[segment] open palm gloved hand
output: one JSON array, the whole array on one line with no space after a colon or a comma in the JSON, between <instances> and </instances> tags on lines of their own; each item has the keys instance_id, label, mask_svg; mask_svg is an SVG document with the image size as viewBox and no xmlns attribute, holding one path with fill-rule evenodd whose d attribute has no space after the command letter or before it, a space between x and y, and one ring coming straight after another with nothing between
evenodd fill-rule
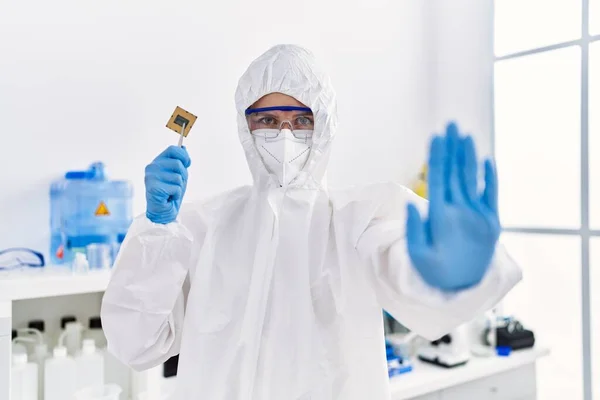
<instances>
[{"instance_id":1,"label":"open palm gloved hand","mask_svg":"<svg viewBox=\"0 0 600 400\"><path fill-rule=\"evenodd\" d=\"M423 220L414 204L408 204L407 231L407 246L409 255L413 265L427 284L444 291L456 291L474 286L479 283L485 274L492 260L501 229L498 215L497 180L495 168L490 160L485 160L485 187L482 193L478 193L477 176L478 164L473 140L470 136L460 137L457 125L451 123L447 127L445 136L435 136L431 142L428 172L429 211L427 220Z\"/></svg>"}]
</instances>

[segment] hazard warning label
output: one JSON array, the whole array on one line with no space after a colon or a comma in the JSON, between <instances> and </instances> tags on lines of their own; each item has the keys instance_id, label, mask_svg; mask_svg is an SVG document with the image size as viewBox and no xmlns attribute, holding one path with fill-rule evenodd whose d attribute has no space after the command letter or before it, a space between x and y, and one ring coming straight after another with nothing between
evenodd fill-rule
<instances>
[{"instance_id":1,"label":"hazard warning label","mask_svg":"<svg viewBox=\"0 0 600 400\"><path fill-rule=\"evenodd\" d=\"M103 201L101 201L96 210L95 213L96 216L106 216L110 215L110 211L108 209L106 205Z\"/></svg>"}]
</instances>

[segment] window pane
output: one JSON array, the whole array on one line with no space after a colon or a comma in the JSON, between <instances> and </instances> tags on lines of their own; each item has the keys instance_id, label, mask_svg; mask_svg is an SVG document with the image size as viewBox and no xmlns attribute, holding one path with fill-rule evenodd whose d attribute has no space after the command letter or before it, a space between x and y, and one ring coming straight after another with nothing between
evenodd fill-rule
<instances>
[{"instance_id":1,"label":"window pane","mask_svg":"<svg viewBox=\"0 0 600 400\"><path fill-rule=\"evenodd\" d=\"M580 224L580 67L580 49L578 46L497 62L495 72L495 129L496 155L499 176L500 212L503 224L507 226L577 228Z\"/></svg>"},{"instance_id":2,"label":"window pane","mask_svg":"<svg viewBox=\"0 0 600 400\"><path fill-rule=\"evenodd\" d=\"M526 50L574 40L581 37L581 0L495 0L494 4L495 26L495 54L500 56Z\"/></svg>"},{"instance_id":3,"label":"window pane","mask_svg":"<svg viewBox=\"0 0 600 400\"><path fill-rule=\"evenodd\" d=\"M591 354L592 358L592 377L594 398L600 398L600 238L591 238L590 247L591 251L590 266L590 271L591 277L590 282L591 294L591 324L592 350Z\"/></svg>"},{"instance_id":4,"label":"window pane","mask_svg":"<svg viewBox=\"0 0 600 400\"><path fill-rule=\"evenodd\" d=\"M593 42L590 47L590 56L589 109L589 145L590 187L590 224L593 229L600 229L600 113L597 111L600 110L600 42Z\"/></svg>"},{"instance_id":5,"label":"window pane","mask_svg":"<svg viewBox=\"0 0 600 400\"><path fill-rule=\"evenodd\" d=\"M600 0L590 0L590 35L600 35Z\"/></svg>"},{"instance_id":6,"label":"window pane","mask_svg":"<svg viewBox=\"0 0 600 400\"><path fill-rule=\"evenodd\" d=\"M583 399L582 383L581 296L581 243L579 237L550 235L504 234L502 241L511 255L523 269L524 279L513 291L508 294L503 303L503 310L505 314L513 315L524 323L525 327L533 330L536 336L536 345L550 348L551 352L550 356L539 360L537 371L538 399Z\"/></svg>"}]
</instances>

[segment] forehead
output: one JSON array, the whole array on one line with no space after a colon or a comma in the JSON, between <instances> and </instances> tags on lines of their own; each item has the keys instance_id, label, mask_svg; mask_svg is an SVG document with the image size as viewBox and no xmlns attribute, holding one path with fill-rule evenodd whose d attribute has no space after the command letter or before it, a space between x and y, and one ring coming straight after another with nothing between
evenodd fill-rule
<instances>
[{"instance_id":1,"label":"forehead","mask_svg":"<svg viewBox=\"0 0 600 400\"><path fill-rule=\"evenodd\" d=\"M262 97L249 108L261 108L279 106L290 106L307 107L306 105L300 102L294 98L290 96L280 93L271 93Z\"/></svg>"}]
</instances>

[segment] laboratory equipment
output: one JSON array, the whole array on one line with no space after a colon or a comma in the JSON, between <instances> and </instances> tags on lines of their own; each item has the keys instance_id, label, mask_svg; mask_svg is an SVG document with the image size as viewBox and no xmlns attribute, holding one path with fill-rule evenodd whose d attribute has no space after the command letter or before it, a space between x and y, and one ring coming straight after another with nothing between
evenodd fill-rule
<instances>
[{"instance_id":1,"label":"laboratory equipment","mask_svg":"<svg viewBox=\"0 0 600 400\"><path fill-rule=\"evenodd\" d=\"M75 360L77 367L77 383L76 388L79 390L89 387L96 387L104 384L104 359L103 354L97 351L95 343L93 339L84 339L81 351L75 358Z\"/></svg>"},{"instance_id":2,"label":"laboratory equipment","mask_svg":"<svg viewBox=\"0 0 600 400\"><path fill-rule=\"evenodd\" d=\"M24 248L9 248L0 251L0 270L8 270L23 267L32 267L37 268L45 266L45 260L43 255L35 250Z\"/></svg>"},{"instance_id":3,"label":"laboratory equipment","mask_svg":"<svg viewBox=\"0 0 600 400\"><path fill-rule=\"evenodd\" d=\"M66 315L61 317L60 322L60 329L59 331L55 333L55 337L53 338L53 342L54 344L58 344L58 342L62 334L65 330L67 323L77 321L76 317L72 315Z\"/></svg>"},{"instance_id":4,"label":"laboratory equipment","mask_svg":"<svg viewBox=\"0 0 600 400\"><path fill-rule=\"evenodd\" d=\"M53 351L53 357L46 360L44 378L44 400L59 400L72 399L76 389L76 362L67 353L67 349L62 346L56 346Z\"/></svg>"},{"instance_id":5,"label":"laboratory equipment","mask_svg":"<svg viewBox=\"0 0 600 400\"><path fill-rule=\"evenodd\" d=\"M470 352L468 336L465 324L456 329L437 340L433 341L419 349L418 354L418 358L423 361L446 368L452 368L466 364L470 358Z\"/></svg>"},{"instance_id":6,"label":"laboratory equipment","mask_svg":"<svg viewBox=\"0 0 600 400\"><path fill-rule=\"evenodd\" d=\"M86 254L81 253L77 252L79 253L75 253L75 256L71 266L72 271L75 273L80 274L84 274L88 272L89 272L90 267Z\"/></svg>"},{"instance_id":7,"label":"laboratory equipment","mask_svg":"<svg viewBox=\"0 0 600 400\"><path fill-rule=\"evenodd\" d=\"M18 338L18 331L13 329L11 332L12 350L12 354L27 354L27 349L24 343L19 340L15 340Z\"/></svg>"},{"instance_id":8,"label":"laboratory equipment","mask_svg":"<svg viewBox=\"0 0 600 400\"><path fill-rule=\"evenodd\" d=\"M132 184L128 181L108 180L105 174L103 163L98 162L93 164L85 171L68 171L63 178L52 182L50 189L50 218L51 238L50 251L51 261L56 264L69 264L73 261L75 252L86 253L87 246L94 244L105 244L111 247L123 238L132 220L132 197L133 193Z\"/></svg>"},{"instance_id":9,"label":"laboratory equipment","mask_svg":"<svg viewBox=\"0 0 600 400\"><path fill-rule=\"evenodd\" d=\"M37 385L39 398L43 399L43 382L45 362L48 357L48 349L43 332L45 329L45 325L43 320L33 320L28 323L29 328L19 329L17 333L23 334L34 335L37 339L27 338L33 342L33 349L27 353L31 354L30 360L37 365L38 384Z\"/></svg>"},{"instance_id":10,"label":"laboratory equipment","mask_svg":"<svg viewBox=\"0 0 600 400\"><path fill-rule=\"evenodd\" d=\"M124 400L128 399L131 389L132 372L130 368L122 363L108 351L106 338L103 331L101 318L97 316L90 318L88 328L84 333L84 339L93 339L96 345L97 350L104 357L104 383L117 384L122 390L120 396Z\"/></svg>"},{"instance_id":11,"label":"laboratory equipment","mask_svg":"<svg viewBox=\"0 0 600 400\"><path fill-rule=\"evenodd\" d=\"M105 383L110 384L116 384L122 389L121 396L120 394L121 400L128 400L132 391L131 387L132 387L133 374L136 374L129 367L121 362L105 348L103 352L104 358L104 371Z\"/></svg>"},{"instance_id":12,"label":"laboratory equipment","mask_svg":"<svg viewBox=\"0 0 600 400\"><path fill-rule=\"evenodd\" d=\"M510 355L512 351L511 347L507 346L499 346L496 348L497 354L498 356L505 357Z\"/></svg>"},{"instance_id":13,"label":"laboratory equipment","mask_svg":"<svg viewBox=\"0 0 600 400\"><path fill-rule=\"evenodd\" d=\"M36 334L40 334L42 336L41 340L42 342L46 342L45 333L45 321L41 319L37 319L33 320L29 320L27 327L34 331L30 331L30 333Z\"/></svg>"},{"instance_id":14,"label":"laboratory equipment","mask_svg":"<svg viewBox=\"0 0 600 400\"><path fill-rule=\"evenodd\" d=\"M388 376L390 377L406 373L412 371L412 365L409 359L397 351L394 346L390 343L386 341L386 357L388 365Z\"/></svg>"},{"instance_id":15,"label":"laboratory equipment","mask_svg":"<svg viewBox=\"0 0 600 400\"><path fill-rule=\"evenodd\" d=\"M75 400L118 400L122 390L118 385L112 384L105 385L100 385L92 387L85 388L75 393Z\"/></svg>"},{"instance_id":16,"label":"laboratory equipment","mask_svg":"<svg viewBox=\"0 0 600 400\"><path fill-rule=\"evenodd\" d=\"M501 320L495 330L496 344L497 347L508 347L514 350L529 348L533 347L535 344L535 336L533 332L524 328L522 324L517 320L510 317L508 317ZM492 337L491 332L486 332L486 337Z\"/></svg>"},{"instance_id":17,"label":"laboratory equipment","mask_svg":"<svg viewBox=\"0 0 600 400\"><path fill-rule=\"evenodd\" d=\"M62 346L64 341L66 347L70 355L74 356L78 353L81 348L82 343L82 339L83 327L81 323L75 321L66 323L64 330L59 339L59 345Z\"/></svg>"},{"instance_id":18,"label":"laboratory equipment","mask_svg":"<svg viewBox=\"0 0 600 400\"><path fill-rule=\"evenodd\" d=\"M492 357L496 356L496 321L497 317L494 308L480 315L471 321L470 326L470 349L472 354L478 357Z\"/></svg>"},{"instance_id":19,"label":"laboratory equipment","mask_svg":"<svg viewBox=\"0 0 600 400\"><path fill-rule=\"evenodd\" d=\"M84 333L84 339L93 339L98 349L104 349L107 345L106 338L102 329L102 322L100 316L97 316L89 318L88 329Z\"/></svg>"},{"instance_id":20,"label":"laboratory equipment","mask_svg":"<svg viewBox=\"0 0 600 400\"><path fill-rule=\"evenodd\" d=\"M34 363L28 362L28 358L25 353L13 354L11 376L11 400L38 400L38 366Z\"/></svg>"},{"instance_id":21,"label":"laboratory equipment","mask_svg":"<svg viewBox=\"0 0 600 400\"><path fill-rule=\"evenodd\" d=\"M113 256L113 245L106 244L102 243L93 243L86 246L86 254L90 269L105 269L109 268L112 264Z\"/></svg>"}]
</instances>

